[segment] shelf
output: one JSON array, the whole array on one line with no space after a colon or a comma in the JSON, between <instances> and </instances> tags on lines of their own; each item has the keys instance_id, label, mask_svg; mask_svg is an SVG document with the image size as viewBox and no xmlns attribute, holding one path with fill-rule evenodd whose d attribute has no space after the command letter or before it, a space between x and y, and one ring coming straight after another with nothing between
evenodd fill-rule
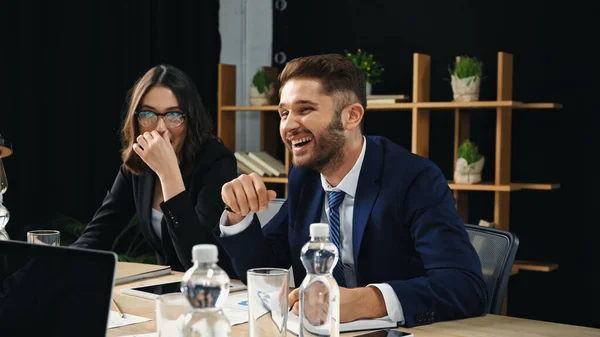
<instances>
[{"instance_id":1,"label":"shelf","mask_svg":"<svg viewBox=\"0 0 600 337\"><path fill-rule=\"evenodd\" d=\"M265 105L263 106L222 106L221 109L223 111L277 111L278 107L275 105Z\"/></svg>"},{"instance_id":2,"label":"shelf","mask_svg":"<svg viewBox=\"0 0 600 337\"><path fill-rule=\"evenodd\" d=\"M516 183L501 185L496 185L490 182L486 182L474 184L456 184L452 181L448 181L449 188L453 190L478 191L509 192L523 190L551 190L560 188L560 184L538 184ZM287 177L283 176L281 177L263 177L263 181L267 183L278 183L287 184Z\"/></svg>"},{"instance_id":3,"label":"shelf","mask_svg":"<svg viewBox=\"0 0 600 337\"><path fill-rule=\"evenodd\" d=\"M511 185L518 188L518 189L529 190L551 190L560 189L560 184L543 184L531 183L533 184L527 183L512 183Z\"/></svg>"},{"instance_id":4,"label":"shelf","mask_svg":"<svg viewBox=\"0 0 600 337\"><path fill-rule=\"evenodd\" d=\"M525 270L530 271L549 272L558 269L558 264L554 263L539 262L533 261L515 260L513 264L513 271L518 270L516 271Z\"/></svg>"},{"instance_id":5,"label":"shelf","mask_svg":"<svg viewBox=\"0 0 600 337\"><path fill-rule=\"evenodd\" d=\"M490 182L486 182L474 184L457 184L452 181L448 181L448 186L449 184L450 189L455 190L478 191L494 191L507 192L516 191L521 188L516 187L511 184L501 185L496 185Z\"/></svg>"},{"instance_id":6,"label":"shelf","mask_svg":"<svg viewBox=\"0 0 600 337\"><path fill-rule=\"evenodd\" d=\"M263 177L262 180L266 183L280 183L287 184L288 180L287 177Z\"/></svg>"},{"instance_id":7,"label":"shelf","mask_svg":"<svg viewBox=\"0 0 600 337\"><path fill-rule=\"evenodd\" d=\"M508 192L524 190L552 190L560 188L560 184L554 184L520 183L514 183L502 185L497 185L491 182L485 182L474 184L456 184L452 181L448 181L449 185L452 190L483 191L493 191Z\"/></svg>"},{"instance_id":8,"label":"shelf","mask_svg":"<svg viewBox=\"0 0 600 337\"><path fill-rule=\"evenodd\" d=\"M562 108L562 104L552 103L527 103L515 101L477 101L475 102L422 102L416 103L408 102L404 103L382 104L372 104L367 106L367 110L410 110L414 108L433 109L446 109L450 110L459 109L477 109L490 108L509 107L517 109L555 109ZM222 111L277 111L278 107L276 105L254 106L234 106L228 105L220 107Z\"/></svg>"}]
</instances>

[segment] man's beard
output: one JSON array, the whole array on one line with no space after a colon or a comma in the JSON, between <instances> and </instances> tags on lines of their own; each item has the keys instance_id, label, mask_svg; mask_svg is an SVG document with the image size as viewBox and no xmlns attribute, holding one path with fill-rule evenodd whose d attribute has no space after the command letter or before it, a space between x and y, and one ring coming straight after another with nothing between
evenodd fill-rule
<instances>
[{"instance_id":1,"label":"man's beard","mask_svg":"<svg viewBox=\"0 0 600 337\"><path fill-rule=\"evenodd\" d=\"M344 157L344 148L346 144L346 140L344 133L343 125L341 119L341 113L336 113L334 118L321 135L320 135L318 143L316 142L311 156L303 163L299 165L294 157L293 160L293 164L298 167L313 169L322 173L325 171L335 171L341 164ZM313 142L317 139L313 137Z\"/></svg>"}]
</instances>

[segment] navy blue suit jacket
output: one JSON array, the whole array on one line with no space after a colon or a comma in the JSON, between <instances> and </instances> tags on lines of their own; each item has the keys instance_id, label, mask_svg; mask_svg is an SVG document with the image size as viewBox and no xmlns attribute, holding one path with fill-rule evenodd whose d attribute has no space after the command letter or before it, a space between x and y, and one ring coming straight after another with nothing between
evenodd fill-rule
<instances>
[{"instance_id":1,"label":"navy blue suit jacket","mask_svg":"<svg viewBox=\"0 0 600 337\"><path fill-rule=\"evenodd\" d=\"M402 306L407 327L480 315L484 313L488 297L478 257L470 241L462 220L456 210L453 195L443 174L433 162L408 151L384 137L368 136L366 151L355 195L352 236L355 268L359 287L374 283L389 283L394 290ZM228 237L221 237L218 225L215 234L230 255L239 277L245 282L247 269L259 267L272 267L289 268L291 264L298 284L306 275L300 259L301 248L309 239L309 224L320 222L325 194L320 181L320 174L313 170L292 167L289 174L288 197L281 209L262 230L256 215L249 227L241 233Z\"/></svg>"}]
</instances>

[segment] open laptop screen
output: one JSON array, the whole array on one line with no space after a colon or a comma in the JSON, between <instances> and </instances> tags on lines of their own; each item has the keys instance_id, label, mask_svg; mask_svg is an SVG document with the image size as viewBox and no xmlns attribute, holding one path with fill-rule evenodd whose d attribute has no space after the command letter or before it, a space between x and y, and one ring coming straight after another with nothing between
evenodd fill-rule
<instances>
[{"instance_id":1,"label":"open laptop screen","mask_svg":"<svg viewBox=\"0 0 600 337\"><path fill-rule=\"evenodd\" d=\"M117 257L115 253L64 247L59 247L33 244L17 241L0 241L0 336L106 336Z\"/></svg>"}]
</instances>

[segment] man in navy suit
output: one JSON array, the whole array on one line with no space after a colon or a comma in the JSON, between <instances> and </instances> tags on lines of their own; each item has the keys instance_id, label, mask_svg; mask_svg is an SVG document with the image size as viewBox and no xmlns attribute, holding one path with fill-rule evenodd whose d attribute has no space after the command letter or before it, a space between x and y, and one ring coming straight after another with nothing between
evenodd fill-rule
<instances>
[{"instance_id":1,"label":"man in navy suit","mask_svg":"<svg viewBox=\"0 0 600 337\"><path fill-rule=\"evenodd\" d=\"M293 268L295 280L301 281L306 274L300 259L300 248L308 241L310 224L320 222L336 224L339 235L340 265L344 267L334 275L340 286L340 321L345 322L366 318L389 317L408 327L481 315L485 312L488 297L478 256L470 243L464 224L455 208L455 202L444 175L432 161L413 154L384 137L364 136L362 124L366 106L365 79L363 73L342 55L321 55L300 58L289 61L280 76L281 96L279 107L281 138L293 155L293 164L288 176L288 198L276 216L262 228L254 213L265 209L276 192L267 190L261 178L257 174L242 175L222 187L222 199L232 210L224 212L215 234L231 257L239 277L245 282L247 269L259 267ZM298 288L290 294L290 305L298 300ZM341 205L329 204L333 199L341 199Z\"/></svg>"}]
</instances>

